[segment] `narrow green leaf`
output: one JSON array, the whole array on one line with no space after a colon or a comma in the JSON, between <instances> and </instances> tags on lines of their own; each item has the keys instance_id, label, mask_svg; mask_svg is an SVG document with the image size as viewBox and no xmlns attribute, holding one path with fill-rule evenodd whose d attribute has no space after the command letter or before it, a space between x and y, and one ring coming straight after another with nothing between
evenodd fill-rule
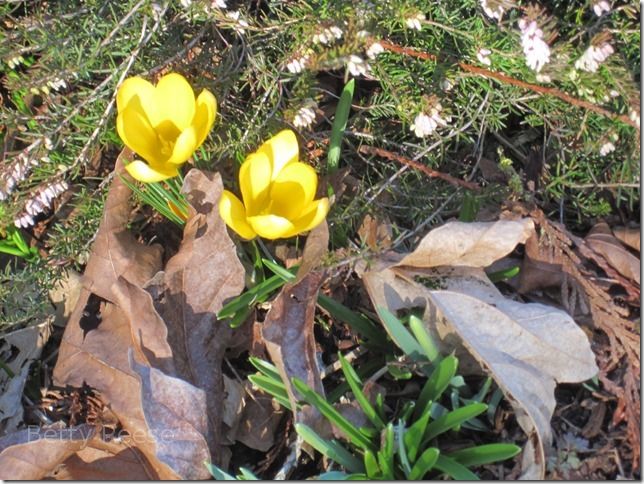
<instances>
[{"instance_id":1,"label":"narrow green leaf","mask_svg":"<svg viewBox=\"0 0 644 484\"><path fill-rule=\"evenodd\" d=\"M331 133L327 161L327 171L330 174L338 170L341 150L341 145L350 112L354 92L355 80L351 79L344 87L337 105L336 111Z\"/></svg>"},{"instance_id":2,"label":"narrow green leaf","mask_svg":"<svg viewBox=\"0 0 644 484\"><path fill-rule=\"evenodd\" d=\"M339 357L341 364L342 370L349 385L356 399L366 416L378 430L382 430L385 426L385 424L380 418L374 407L371 404L361 389L362 383L355 371L342 354L339 353Z\"/></svg>"},{"instance_id":3,"label":"narrow green leaf","mask_svg":"<svg viewBox=\"0 0 644 484\"><path fill-rule=\"evenodd\" d=\"M265 258L261 258L262 263L272 271L276 275L282 278L286 282L294 280L297 276L291 271L295 269L295 267L291 268L291 270L285 268Z\"/></svg>"},{"instance_id":4,"label":"narrow green leaf","mask_svg":"<svg viewBox=\"0 0 644 484\"><path fill-rule=\"evenodd\" d=\"M470 192L466 191L464 195L463 202L459 214L459 220L463 222L472 222L474 221L479 210L479 202L475 195L471 194Z\"/></svg>"},{"instance_id":5,"label":"narrow green leaf","mask_svg":"<svg viewBox=\"0 0 644 484\"><path fill-rule=\"evenodd\" d=\"M291 406L285 386L271 378L257 374L248 376L249 381L265 392L273 397L283 406L287 409L292 411Z\"/></svg>"},{"instance_id":6,"label":"narrow green leaf","mask_svg":"<svg viewBox=\"0 0 644 484\"><path fill-rule=\"evenodd\" d=\"M411 472L411 467L405 446L404 438L405 430L404 423L402 419L398 423L396 431L397 440L397 452L399 456L401 466L406 476L408 479Z\"/></svg>"},{"instance_id":7,"label":"narrow green leaf","mask_svg":"<svg viewBox=\"0 0 644 484\"><path fill-rule=\"evenodd\" d=\"M518 454L522 449L514 444L496 443L494 444L487 444L460 450L448 454L448 457L467 467L483 465L511 458Z\"/></svg>"},{"instance_id":8,"label":"narrow green leaf","mask_svg":"<svg viewBox=\"0 0 644 484\"><path fill-rule=\"evenodd\" d=\"M425 354L430 362L434 362L440 355L438 347L424 327L422 320L412 314L409 319L409 326L417 341L423 349Z\"/></svg>"},{"instance_id":9,"label":"narrow green leaf","mask_svg":"<svg viewBox=\"0 0 644 484\"><path fill-rule=\"evenodd\" d=\"M365 471L364 467L360 460L352 454L337 441L328 441L322 438L312 429L306 425L298 422L295 426L297 432L302 438L306 442L325 456L332 460L351 472L361 473Z\"/></svg>"},{"instance_id":10,"label":"narrow green leaf","mask_svg":"<svg viewBox=\"0 0 644 484\"><path fill-rule=\"evenodd\" d=\"M313 406L335 425L345 433L350 441L355 445L364 450L370 450L375 451L371 442L349 421L343 416L330 404L322 397L310 388L301 380L297 378L293 378L293 384L295 388L302 396L305 401Z\"/></svg>"},{"instance_id":11,"label":"narrow green leaf","mask_svg":"<svg viewBox=\"0 0 644 484\"><path fill-rule=\"evenodd\" d=\"M386 347L386 338L384 333L376 327L374 323L363 315L354 312L342 304L327 296L319 293L317 301L320 307L329 312L333 318L345 323L352 329L368 340L369 343L377 345L381 347Z\"/></svg>"},{"instance_id":12,"label":"narrow green leaf","mask_svg":"<svg viewBox=\"0 0 644 484\"><path fill-rule=\"evenodd\" d=\"M479 480L478 476L471 471L466 467L450 458L440 454L434 465L435 468L446 474L453 479L467 481Z\"/></svg>"},{"instance_id":13,"label":"narrow green leaf","mask_svg":"<svg viewBox=\"0 0 644 484\"><path fill-rule=\"evenodd\" d=\"M406 354L415 361L426 361L427 359L424 355L423 349L412 335L404 326L401 321L384 307L378 307L377 311L390 336L391 336L394 341L403 351Z\"/></svg>"},{"instance_id":14,"label":"narrow green leaf","mask_svg":"<svg viewBox=\"0 0 644 484\"><path fill-rule=\"evenodd\" d=\"M320 480L325 481L329 480L334 481L347 480L348 476L345 472L339 471L329 471L318 475L314 480Z\"/></svg>"},{"instance_id":15,"label":"narrow green leaf","mask_svg":"<svg viewBox=\"0 0 644 484\"><path fill-rule=\"evenodd\" d=\"M394 428L391 422L386 427L384 438L384 442L377 454L379 465L383 473L383 479L394 480Z\"/></svg>"},{"instance_id":16,"label":"narrow green leaf","mask_svg":"<svg viewBox=\"0 0 644 484\"><path fill-rule=\"evenodd\" d=\"M451 380L455 374L458 366L458 359L453 355L449 355L442 360L434 369L424 386L417 400L416 417L427 411L428 405L433 401L437 401L448 386Z\"/></svg>"},{"instance_id":17,"label":"narrow green leaf","mask_svg":"<svg viewBox=\"0 0 644 484\"><path fill-rule=\"evenodd\" d=\"M437 436L457 426L471 418L475 417L483 412L487 409L487 405L482 403L474 403L454 410L432 422L428 425L426 431L423 441L424 444Z\"/></svg>"},{"instance_id":18,"label":"narrow green leaf","mask_svg":"<svg viewBox=\"0 0 644 484\"><path fill-rule=\"evenodd\" d=\"M515 276L519 274L520 270L520 266L514 266L514 267L506 269L499 271L487 273L487 277L489 278L491 282L495 283L510 279Z\"/></svg>"},{"instance_id":19,"label":"narrow green leaf","mask_svg":"<svg viewBox=\"0 0 644 484\"><path fill-rule=\"evenodd\" d=\"M440 453L437 448L429 448L424 451L415 463L409 475L408 480L422 480L426 474L428 472L433 468L437 461Z\"/></svg>"},{"instance_id":20,"label":"narrow green leaf","mask_svg":"<svg viewBox=\"0 0 644 484\"><path fill-rule=\"evenodd\" d=\"M227 473L215 465L204 461L204 464L213 477L217 480L237 480L235 477Z\"/></svg>"},{"instance_id":21,"label":"narrow green leaf","mask_svg":"<svg viewBox=\"0 0 644 484\"><path fill-rule=\"evenodd\" d=\"M266 376L274 379L282 383L282 379L276 366L260 358L250 356L248 361L261 373Z\"/></svg>"},{"instance_id":22,"label":"narrow green leaf","mask_svg":"<svg viewBox=\"0 0 644 484\"><path fill-rule=\"evenodd\" d=\"M366 450L364 453L364 464L366 471L366 473L369 479L375 480L379 478L381 472L378 464L377 459L373 452Z\"/></svg>"},{"instance_id":23,"label":"narrow green leaf","mask_svg":"<svg viewBox=\"0 0 644 484\"><path fill-rule=\"evenodd\" d=\"M256 476L248 469L244 467L240 467L239 472L240 470L241 475L243 478L243 480L258 480L260 479Z\"/></svg>"},{"instance_id":24,"label":"narrow green leaf","mask_svg":"<svg viewBox=\"0 0 644 484\"><path fill-rule=\"evenodd\" d=\"M429 406L417 421L409 427L405 433L405 444L408 451L408 455L411 462L415 462L419 451L422 439L424 435L431 416Z\"/></svg>"}]
</instances>

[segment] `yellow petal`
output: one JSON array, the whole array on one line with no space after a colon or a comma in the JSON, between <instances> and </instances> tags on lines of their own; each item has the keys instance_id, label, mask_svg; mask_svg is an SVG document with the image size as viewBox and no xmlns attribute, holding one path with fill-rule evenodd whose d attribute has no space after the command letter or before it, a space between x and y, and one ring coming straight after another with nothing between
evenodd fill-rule
<instances>
[{"instance_id":1,"label":"yellow petal","mask_svg":"<svg viewBox=\"0 0 644 484\"><path fill-rule=\"evenodd\" d=\"M247 219L254 231L261 237L272 240L282 238L288 233L293 231L294 227L290 221L282 217L272 214L270 215L261 215L250 217Z\"/></svg>"},{"instance_id":2,"label":"yellow petal","mask_svg":"<svg viewBox=\"0 0 644 484\"><path fill-rule=\"evenodd\" d=\"M181 132L191 125L195 112L195 99L193 89L187 81L182 75L175 73L170 73L160 79L155 88L155 100L159 115L159 119L152 122L155 127L159 124L165 121L171 121Z\"/></svg>"},{"instance_id":3,"label":"yellow petal","mask_svg":"<svg viewBox=\"0 0 644 484\"><path fill-rule=\"evenodd\" d=\"M126 165L125 168L132 177L144 183L149 183L158 182L178 175L178 171L175 165L159 166L152 167L149 165L139 160L136 160Z\"/></svg>"},{"instance_id":4,"label":"yellow petal","mask_svg":"<svg viewBox=\"0 0 644 484\"><path fill-rule=\"evenodd\" d=\"M144 114L137 108L139 105L139 100L133 100L117 117L117 131L126 146L130 148L147 161L151 163L158 163L162 162L164 157L161 153L159 140L155 131Z\"/></svg>"},{"instance_id":5,"label":"yellow petal","mask_svg":"<svg viewBox=\"0 0 644 484\"><path fill-rule=\"evenodd\" d=\"M270 181L271 167L270 161L264 153L253 153L247 157L240 169L239 178L240 187L244 204L248 216L258 215L262 211L268 208L268 197Z\"/></svg>"},{"instance_id":6,"label":"yellow petal","mask_svg":"<svg viewBox=\"0 0 644 484\"><path fill-rule=\"evenodd\" d=\"M127 79L122 83L117 92L116 100L118 113L122 112L128 105L131 100L137 95L142 105L154 102L154 86L146 80L140 77L136 76Z\"/></svg>"},{"instance_id":7,"label":"yellow petal","mask_svg":"<svg viewBox=\"0 0 644 484\"><path fill-rule=\"evenodd\" d=\"M192 155L196 149L196 138L195 131L192 126L182 132L175 142L172 153L167 162L174 164L181 164L187 161Z\"/></svg>"},{"instance_id":8,"label":"yellow petal","mask_svg":"<svg viewBox=\"0 0 644 484\"><path fill-rule=\"evenodd\" d=\"M293 222L294 227L292 231L285 234L284 237L290 237L310 230L314 228L322 222L328 213L329 209L329 203L328 198L321 198L323 199L316 200L311 203L302 217Z\"/></svg>"},{"instance_id":9,"label":"yellow petal","mask_svg":"<svg viewBox=\"0 0 644 484\"><path fill-rule=\"evenodd\" d=\"M196 148L198 148L204 142L214 123L217 110L217 104L216 99L212 93L204 89L198 97L196 101L196 110L192 126L194 127L197 138Z\"/></svg>"},{"instance_id":10,"label":"yellow petal","mask_svg":"<svg viewBox=\"0 0 644 484\"><path fill-rule=\"evenodd\" d=\"M181 208L170 200L167 200L167 204L169 208L174 214L185 222L188 218L188 214L185 212L183 208Z\"/></svg>"},{"instance_id":11,"label":"yellow petal","mask_svg":"<svg viewBox=\"0 0 644 484\"><path fill-rule=\"evenodd\" d=\"M317 188L317 183L318 179L317 174L311 166L298 162L288 164L282 169L278 176L271 185L270 192L270 199L272 203L270 212L279 215L291 220L301 217L304 209L310 205L314 198Z\"/></svg>"},{"instance_id":12,"label":"yellow petal","mask_svg":"<svg viewBox=\"0 0 644 484\"><path fill-rule=\"evenodd\" d=\"M219 212L221 217L227 225L239 235L246 239L252 239L257 235L249 224L246 219L246 211L241 201L232 193L226 190L224 190L219 202Z\"/></svg>"},{"instance_id":13,"label":"yellow petal","mask_svg":"<svg viewBox=\"0 0 644 484\"><path fill-rule=\"evenodd\" d=\"M292 162L297 162L299 150L297 139L294 132L290 130L283 130L264 143L257 151L259 153L264 153L271 162L272 166L271 180L275 180L283 168L288 164Z\"/></svg>"}]
</instances>

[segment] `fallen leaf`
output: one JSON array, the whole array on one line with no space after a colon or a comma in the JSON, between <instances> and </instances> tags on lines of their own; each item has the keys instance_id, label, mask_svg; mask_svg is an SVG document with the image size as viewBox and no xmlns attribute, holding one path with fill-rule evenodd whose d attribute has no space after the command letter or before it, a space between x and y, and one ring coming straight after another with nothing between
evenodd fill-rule
<instances>
[{"instance_id":1,"label":"fallen leaf","mask_svg":"<svg viewBox=\"0 0 644 484\"><path fill-rule=\"evenodd\" d=\"M142 407L148 430L148 434L142 434L139 438L153 440L156 452L155 456L185 480L209 479L210 474L202 463L210 460L209 448L204 436L208 434L208 419L205 410L207 405L205 392L183 380L166 375L162 371L139 364L131 357L130 362L132 368L141 379L141 389Z\"/></svg>"},{"instance_id":2,"label":"fallen leaf","mask_svg":"<svg viewBox=\"0 0 644 484\"><path fill-rule=\"evenodd\" d=\"M514 408L519 423L528 436L528 444L524 450L523 478L542 479L545 472L545 447L551 443L550 421L555 405L554 390L557 382L578 382L593 377L598 371L588 340L583 332L565 312L540 304L525 304L505 298L487 278L481 267L457 267L466 265L491 264L495 258L503 257L515 247L507 243L494 247L491 241L500 239L499 222L489 224L479 223L470 231L460 223L451 223L430 232L412 254L408 255L397 265L363 274L363 280L374 306L386 308L395 315L401 309L423 308L425 325L444 352L457 351L462 360L458 371L481 368L495 379ZM533 227L523 219L516 224L504 225L511 230L507 238L516 243L527 240ZM475 242L460 241L457 248L450 250L448 244L469 233ZM447 267L448 261L456 261L456 267ZM420 266L412 267L409 261L419 261ZM433 265L442 266L436 269L427 269ZM440 248L450 253L441 255ZM462 358L470 354L470 362Z\"/></svg>"},{"instance_id":3,"label":"fallen leaf","mask_svg":"<svg viewBox=\"0 0 644 484\"><path fill-rule=\"evenodd\" d=\"M177 375L206 392L209 423L207 439L216 462L220 459L222 436L221 421L224 397L221 364L233 332L229 326L218 321L216 315L227 300L240 294L245 285L245 271L236 254L236 249L216 208L223 189L220 174L205 173L193 168L185 178L183 190L191 206L179 252L168 261L161 283L155 290L160 292L155 306L168 328L168 340L172 348Z\"/></svg>"},{"instance_id":4,"label":"fallen leaf","mask_svg":"<svg viewBox=\"0 0 644 484\"><path fill-rule=\"evenodd\" d=\"M302 380L311 388L323 396L324 390L316 358L315 338L313 332L314 318L317 296L322 280L322 272L311 272L299 282L286 284L272 303L263 325L262 332L266 347L271 359L276 366L286 386L292 408L296 408L296 402L301 400L292 386L292 378L296 377Z\"/></svg>"},{"instance_id":5,"label":"fallen leaf","mask_svg":"<svg viewBox=\"0 0 644 484\"><path fill-rule=\"evenodd\" d=\"M137 242L132 233L127 229L130 213L130 198L131 192L121 179L130 177L124 169L123 160L132 160L132 151L126 148L122 151L117 160L114 171L114 178L106 200L103 215L83 278L83 284L86 289L102 298L113 302L113 296L111 292L112 283L122 276L130 282L140 287L146 282L160 269L162 248L157 244L150 246Z\"/></svg>"},{"instance_id":6,"label":"fallen leaf","mask_svg":"<svg viewBox=\"0 0 644 484\"><path fill-rule=\"evenodd\" d=\"M638 252L640 252L640 241L641 227L614 227L612 231L616 238L626 245L632 248Z\"/></svg>"},{"instance_id":7,"label":"fallen leaf","mask_svg":"<svg viewBox=\"0 0 644 484\"><path fill-rule=\"evenodd\" d=\"M324 221L312 230L307 237L302 256L302 260L296 276L295 282L299 282L309 273L314 269L319 266L323 258L328 253L329 234L328 225L325 219Z\"/></svg>"},{"instance_id":8,"label":"fallen leaf","mask_svg":"<svg viewBox=\"0 0 644 484\"><path fill-rule=\"evenodd\" d=\"M15 431L22 422L23 416L22 397L25 384L28 376L31 363L39 358L43 348L47 342L51 333L52 320L48 319L42 323L33 325L4 334L0 342L0 359L6 368L0 368L0 435Z\"/></svg>"},{"instance_id":9,"label":"fallen leaf","mask_svg":"<svg viewBox=\"0 0 644 484\"><path fill-rule=\"evenodd\" d=\"M87 424L70 428L30 428L10 434L0 440L0 479L5 480L77 479L95 480L106 479L132 479L136 480L146 479L153 480L158 478L150 469L144 456L125 442L106 442L101 439L101 433L94 427Z\"/></svg>"},{"instance_id":10,"label":"fallen leaf","mask_svg":"<svg viewBox=\"0 0 644 484\"><path fill-rule=\"evenodd\" d=\"M146 412L154 402L144 402L142 394L143 390L139 375L131 368L129 355L132 351L140 365L155 365L172 375L175 371L172 351L167 341L168 334L164 323L155 310L153 299L141 286L158 271L160 262L159 251L152 257L137 258L143 251L124 228L130 209L127 203L130 194L117 176L108 195L108 204L84 278L86 284L64 332L54 373L55 384L79 387L86 383L101 393L113 412L130 435L137 436L136 448L145 455L154 474L163 479L175 479L183 477L184 465L174 469L170 466L176 463L165 457L169 453L167 446L163 448L164 456L157 455L159 443L146 421ZM194 452L194 445L185 446L183 441L177 439L174 450L176 455L184 455L187 447L194 454L193 469L202 468L202 455L207 455L207 451ZM206 413L206 404L192 401L193 411ZM96 321L88 327L82 323L89 316ZM103 271L108 262L116 269ZM110 231L121 230L116 238ZM93 300L96 307L87 307ZM190 470L188 475L193 476L195 471ZM123 168L116 166L117 173ZM98 291L100 296L91 291Z\"/></svg>"},{"instance_id":11,"label":"fallen leaf","mask_svg":"<svg viewBox=\"0 0 644 484\"><path fill-rule=\"evenodd\" d=\"M49 297L52 303L56 308L54 325L64 327L79 299L82 288L82 276L77 272L73 270L67 270L61 280L57 282L49 292Z\"/></svg>"},{"instance_id":12,"label":"fallen leaf","mask_svg":"<svg viewBox=\"0 0 644 484\"><path fill-rule=\"evenodd\" d=\"M371 215L367 214L364 218L358 230L358 234L363 244L366 244L371 250L375 251L386 250L390 248L392 243L392 232L391 223L387 220L383 220L376 216L372 217Z\"/></svg>"},{"instance_id":13,"label":"fallen leaf","mask_svg":"<svg viewBox=\"0 0 644 484\"><path fill-rule=\"evenodd\" d=\"M524 243L534 231L534 225L531 219L525 218L520 220L501 220L493 223L483 222L450 222L429 232L421 241L416 250L404 257L397 265L425 268L443 266L455 266L486 267L490 265L496 260L508 254L520 243Z\"/></svg>"},{"instance_id":14,"label":"fallen leaf","mask_svg":"<svg viewBox=\"0 0 644 484\"><path fill-rule=\"evenodd\" d=\"M620 273L624 277L640 284L640 260L625 248L618 239L610 233L592 232L585 238L586 243L595 251L604 257L608 263Z\"/></svg>"},{"instance_id":15,"label":"fallen leaf","mask_svg":"<svg viewBox=\"0 0 644 484\"><path fill-rule=\"evenodd\" d=\"M284 414L284 410L272 397L253 390L251 383L246 381L243 385L235 381L227 380L234 383L240 398L240 404L237 410L237 414L231 426L231 432L229 436L231 440L238 441L251 448L264 452L269 451L275 442L277 428Z\"/></svg>"}]
</instances>

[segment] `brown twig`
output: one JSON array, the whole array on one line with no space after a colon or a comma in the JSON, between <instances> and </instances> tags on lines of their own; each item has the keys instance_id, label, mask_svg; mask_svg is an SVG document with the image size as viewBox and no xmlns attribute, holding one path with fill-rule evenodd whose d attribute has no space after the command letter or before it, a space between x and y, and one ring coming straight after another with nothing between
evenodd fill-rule
<instances>
[{"instance_id":1,"label":"brown twig","mask_svg":"<svg viewBox=\"0 0 644 484\"><path fill-rule=\"evenodd\" d=\"M631 126L639 131L640 129L635 122L626 115L620 115L589 102L569 95L559 89L537 85L519 80L502 73L471 65L460 61L458 64L460 68L468 72L488 78L494 79L503 83L512 85L544 95L549 95L560 99L570 104L622 122ZM437 57L436 55L385 41L379 41L383 48L389 51L400 54L425 60L435 61Z\"/></svg>"},{"instance_id":2,"label":"brown twig","mask_svg":"<svg viewBox=\"0 0 644 484\"><path fill-rule=\"evenodd\" d=\"M439 178L453 185L460 186L470 190L479 190L480 186L476 183L456 178L448 174L434 170L418 162L400 155L381 148L365 145L359 147L359 151L363 153L377 156L401 163L422 172L429 177L434 178Z\"/></svg>"}]
</instances>

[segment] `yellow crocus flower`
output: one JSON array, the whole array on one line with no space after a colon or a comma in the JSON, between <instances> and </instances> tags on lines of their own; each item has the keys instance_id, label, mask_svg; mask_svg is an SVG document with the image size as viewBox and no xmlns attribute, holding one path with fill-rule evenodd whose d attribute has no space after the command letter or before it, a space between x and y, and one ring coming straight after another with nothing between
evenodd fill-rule
<instances>
[{"instance_id":1,"label":"yellow crocus flower","mask_svg":"<svg viewBox=\"0 0 644 484\"><path fill-rule=\"evenodd\" d=\"M268 239L287 238L311 230L323 221L329 210L328 198L314 199L318 182L317 174L312 167L299 161L298 141L292 130L284 130L267 141L255 152L249 155L240 168L239 181L243 202L230 191L224 190L219 205L220 215L227 225L243 238L250 239L259 236Z\"/></svg>"},{"instance_id":2,"label":"yellow crocus flower","mask_svg":"<svg viewBox=\"0 0 644 484\"><path fill-rule=\"evenodd\" d=\"M129 163L126 167L131 176L140 181L148 183L161 181L178 175L178 170L204 141L213 125L217 109L216 98L205 88L196 99L192 87L182 75L175 73L170 73L161 78L155 86L141 77L132 77L125 80L118 90L116 98L118 114L117 119L117 131L124 143L148 163L138 160Z\"/></svg>"}]
</instances>

